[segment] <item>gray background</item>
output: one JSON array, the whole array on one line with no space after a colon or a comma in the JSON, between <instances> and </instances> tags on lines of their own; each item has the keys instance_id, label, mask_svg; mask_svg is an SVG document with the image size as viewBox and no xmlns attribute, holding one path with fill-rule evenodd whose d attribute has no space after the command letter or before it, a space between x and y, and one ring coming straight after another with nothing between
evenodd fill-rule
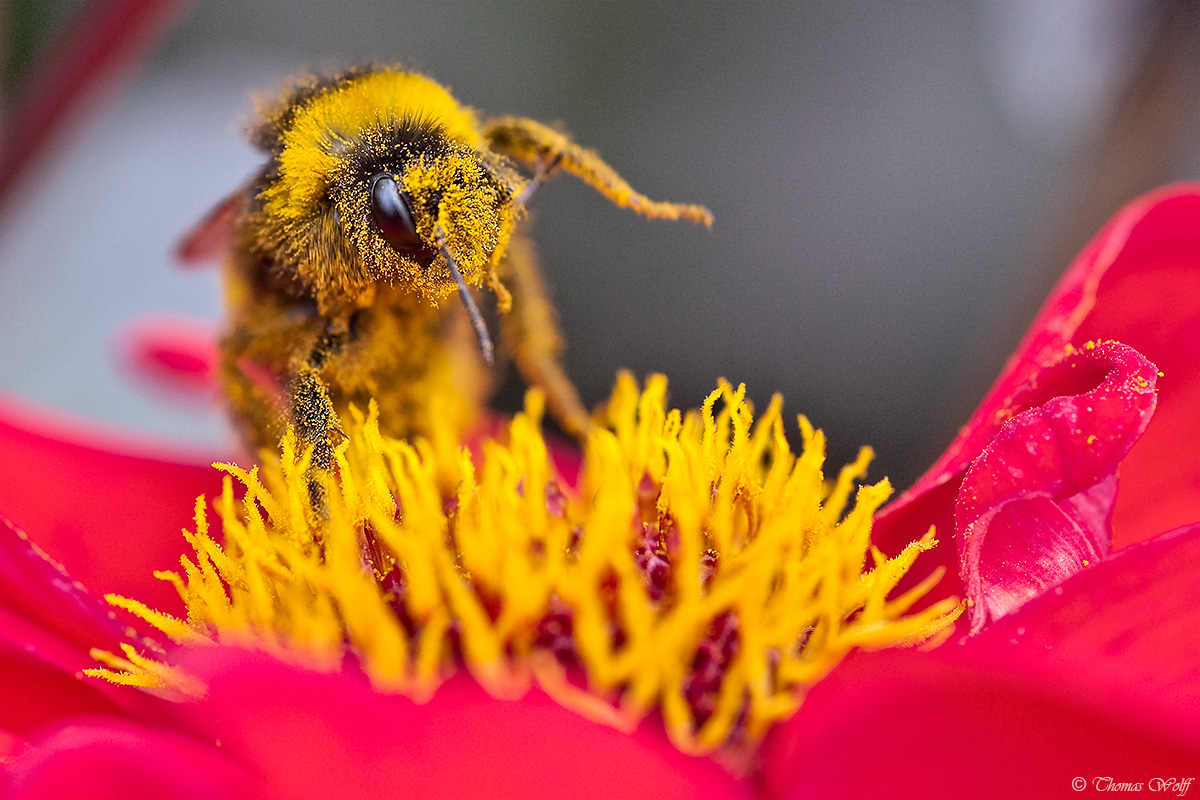
<instances>
[{"instance_id":1,"label":"gray background","mask_svg":"<svg viewBox=\"0 0 1200 800\"><path fill-rule=\"evenodd\" d=\"M216 321L220 313L216 270L183 271L171 262L171 246L192 222L250 173L259 158L240 138L252 91L273 89L296 68L377 60L423 69L485 115L513 113L564 123L581 143L596 148L637 187L657 199L706 203L717 216L712 232L688 224L643 221L564 176L552 181L536 199L535 236L569 342L566 365L590 405L605 397L617 368L668 373L675 404L697 405L719 376L746 383L759 403L782 390L789 413L804 412L831 437L831 458L845 460L864 442L879 453L872 475L906 483L944 447L1000 367L1078 240L1069 218L1114 108L1146 52L1158 18L1134 2L953 2L760 4L687 2L361 2L207 0L196 5L137 76L92 106L25 181L0 233L0 389L113 426L217 451L231 441L220 414L210 403L182 403L129 379L114 353L124 326L147 314L181 314ZM1194 112L1184 118L1185 142L1166 170L1145 169L1133 183L1196 175L1200 162Z\"/></svg>"}]
</instances>

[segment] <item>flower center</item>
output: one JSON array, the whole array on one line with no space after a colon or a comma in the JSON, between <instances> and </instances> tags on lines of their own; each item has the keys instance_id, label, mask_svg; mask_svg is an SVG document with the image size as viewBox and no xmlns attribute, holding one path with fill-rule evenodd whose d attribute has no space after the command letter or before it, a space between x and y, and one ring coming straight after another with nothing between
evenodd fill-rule
<instances>
[{"instance_id":1,"label":"flower center","mask_svg":"<svg viewBox=\"0 0 1200 800\"><path fill-rule=\"evenodd\" d=\"M365 416L352 411L325 493L327 508L314 511L294 435L285 438L282 459L248 471L227 464L224 492L215 504L225 544L210 536L204 499L197 502L196 531L186 535L195 552L179 572L158 575L174 583L187 605L187 621L173 619L122 597L108 599L153 623L178 643L214 642L259 648L296 663L334 672L355 657L377 688L427 699L452 671L464 668L496 698L517 698L535 683L568 708L626 730L657 711L674 743L688 753L757 741L772 723L795 712L806 690L853 648L911 644L945 633L962 608L951 599L908 613L941 576L936 572L914 589L890 596L918 554L936 544L930 533L890 560L870 546L872 515L892 491L887 481L860 487L850 510L845 510L871 456L866 449L828 485L823 477L824 437L801 416L802 452L793 455L785 436L778 395L755 423L744 389L723 382L698 411L667 410L665 378L652 376L643 390L623 373L595 430L587 437L578 489L566 488L556 476L540 429L542 396L531 390L524 411L512 420L506 442L485 440L476 459L465 448L447 458L421 439L410 443L381 436L374 408ZM126 657L97 653L110 668L91 672L124 683L159 688L179 682L166 657L126 650Z\"/></svg>"}]
</instances>

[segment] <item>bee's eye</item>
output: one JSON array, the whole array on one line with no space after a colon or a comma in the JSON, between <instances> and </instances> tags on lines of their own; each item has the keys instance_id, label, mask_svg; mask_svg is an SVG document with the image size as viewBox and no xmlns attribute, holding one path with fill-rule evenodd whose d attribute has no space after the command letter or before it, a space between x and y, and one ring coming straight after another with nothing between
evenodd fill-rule
<instances>
[{"instance_id":1,"label":"bee's eye","mask_svg":"<svg viewBox=\"0 0 1200 800\"><path fill-rule=\"evenodd\" d=\"M373 177L370 189L370 201L373 220L385 240L400 252L407 254L428 249L417 233L407 198L401 192L394 177L389 174L380 174Z\"/></svg>"}]
</instances>

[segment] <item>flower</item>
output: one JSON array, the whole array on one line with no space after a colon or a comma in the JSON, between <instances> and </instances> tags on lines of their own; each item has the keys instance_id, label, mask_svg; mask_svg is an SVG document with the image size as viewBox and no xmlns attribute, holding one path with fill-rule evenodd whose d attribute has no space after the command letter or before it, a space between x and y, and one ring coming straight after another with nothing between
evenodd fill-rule
<instances>
[{"instance_id":1,"label":"flower","mask_svg":"<svg viewBox=\"0 0 1200 800\"><path fill-rule=\"evenodd\" d=\"M352 657L375 686L426 701L456 664L496 698L521 698L534 683L564 705L622 729L633 730L651 711L661 714L666 732L681 751L704 753L757 742L770 725L794 712L802 692L854 647L919 643L943 632L961 611L953 598L912 613L938 575L895 597L894 586L935 539L923 535L892 559L868 553L872 513L891 492L887 481L859 489L851 511L843 513L869 452L826 487L822 475L823 437L801 418L804 451L794 456L784 436L778 396L755 423L743 389L723 384L696 413L667 412L665 377L651 376L643 392L623 373L599 423L587 439L580 487L565 494L554 475L541 430L542 394L531 390L525 412L513 418L507 443L485 440L478 470L468 450L440 455L430 440L400 441L381 436L376 406L365 419L352 410L324 492L312 492L312 475L292 433L283 442L283 457L250 471L225 467L245 489L240 504L228 479L216 504L225 545L215 542L201 498L180 573L163 573L187 604L186 621L148 608L135 599L111 595L108 601L138 616L180 645L234 644L335 672ZM95 676L157 690L189 687L165 657L146 657L133 643L121 645L126 657L100 655L114 670L95 670Z\"/></svg>"},{"instance_id":2,"label":"flower","mask_svg":"<svg viewBox=\"0 0 1200 800\"><path fill-rule=\"evenodd\" d=\"M97 797L153 790L180 796L336 796L372 793L609 796L1003 796L1065 792L1072 780L1182 778L1200 753L1200 684L1190 654L1200 628L1191 598L1200 580L1200 527L1177 527L1200 520L1200 453L1179 443L1200 441L1196 434L1200 308L1187 288L1200 280L1200 188L1183 186L1146 197L1122 211L1073 264L977 414L926 476L874 519L874 542L895 558L914 540L927 548L906 580L929 590L939 561L947 576L921 600L934 619L947 598L966 593L974 632L930 651L896 650L853 654L811 689L797 714L771 727L764 743L733 765L683 753L668 743L656 713L643 713L619 731L535 688L516 700L499 699L462 674L446 681L425 704L379 690L378 662L344 662L336 675L287 662L289 651L199 646L184 649L165 671L145 619L171 624L127 602L140 616L118 616L70 579L10 524L5 531L0 587L5 701L0 706L10 794L53 797L85 773ZM6 452L22 454L0 466L0 505L86 584L180 613L169 597L151 595L143 578L168 562L169 532L190 524L191 494L213 491L211 470L154 467L145 460L59 441L10 422L0 426ZM203 687L205 699L179 702L76 676L94 647L118 653L123 643L141 660L109 661L176 692ZM177 578L185 596L214 588L193 560L197 580ZM726 387L726 427L739 420L737 393ZM90 566L80 555L112 546L124 551ZM935 524L942 544L924 537ZM239 473L255 492L257 475ZM214 572L221 556L208 549Z\"/></svg>"},{"instance_id":3,"label":"flower","mask_svg":"<svg viewBox=\"0 0 1200 800\"><path fill-rule=\"evenodd\" d=\"M283 459L249 471L226 467L246 488L239 508L229 479L216 505L223 523L224 547L210 536L205 501L199 500L182 572L165 574L186 602L187 622L113 595L109 601L135 615L125 628L11 528L12 573L32 570L51 577L47 600L69 598L86 636L55 630L77 647L88 636L109 648L90 652L112 669L84 669L85 674L150 689L174 701L175 729L220 740L225 751L245 756L236 729L278 713L257 705L281 697L243 683L265 669L267 686L307 686L286 699L291 709L327 693L365 711L359 735L372 735L371 752L387 753L398 747L393 729L407 718L464 718L440 759L409 764L398 773L433 790L451 759L461 777L445 794L457 795L484 780L532 788L565 746L596 739L609 754L634 749L621 763L645 765L637 774L603 777L576 769L554 791L690 795L734 781L712 762L686 758L682 751L749 757L766 728L794 712L801 692L852 648L927 640L958 616L954 599L910 612L930 584L893 596L894 585L934 539L923 535L894 559L868 555L871 515L891 490L885 482L860 489L852 511L842 514L868 452L826 489L822 479L823 439L802 420L804 451L793 457L784 437L778 397L753 426L743 390L724 384L697 413L666 412L664 379L652 378L642 392L624 375L607 407L608 425L589 436L579 493L566 497L553 479L540 427L540 394L531 392L528 410L513 420L508 445L487 441L479 470L466 450L447 464L426 441L398 442L380 436L376 414L345 420L349 438L336 452L338 481L313 494L307 461L286 438ZM67 773L65 764L124 759L112 750L114 737L132 748L151 747L137 730L74 728L20 758L22 787ZM533 712L538 725L520 741L542 741L542 758L500 765L504 749L452 752L474 726L488 731ZM393 767L436 744L426 723L405 734L421 744L388 757ZM137 628L146 621L186 649L168 652ZM293 768L270 758L254 774L280 770L269 791ZM469 669L472 680L443 679L454 663ZM225 718L219 710L226 689L239 698ZM154 744L173 754L183 745L177 737ZM342 674L334 684L312 671ZM349 790L324 784L317 795ZM238 792L255 781L236 778Z\"/></svg>"}]
</instances>

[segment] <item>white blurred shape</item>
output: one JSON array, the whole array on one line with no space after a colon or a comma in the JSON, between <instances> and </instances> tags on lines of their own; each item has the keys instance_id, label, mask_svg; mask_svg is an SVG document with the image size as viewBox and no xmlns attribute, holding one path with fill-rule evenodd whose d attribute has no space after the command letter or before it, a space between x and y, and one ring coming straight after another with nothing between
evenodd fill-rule
<instances>
[{"instance_id":1,"label":"white blurred shape","mask_svg":"<svg viewBox=\"0 0 1200 800\"><path fill-rule=\"evenodd\" d=\"M1051 151L1069 150L1087 141L1112 111L1132 72L1141 59L1162 13L1160 4L1138 0L992 0L986 4L981 23L987 71L999 104L1011 128L1028 144Z\"/></svg>"}]
</instances>

